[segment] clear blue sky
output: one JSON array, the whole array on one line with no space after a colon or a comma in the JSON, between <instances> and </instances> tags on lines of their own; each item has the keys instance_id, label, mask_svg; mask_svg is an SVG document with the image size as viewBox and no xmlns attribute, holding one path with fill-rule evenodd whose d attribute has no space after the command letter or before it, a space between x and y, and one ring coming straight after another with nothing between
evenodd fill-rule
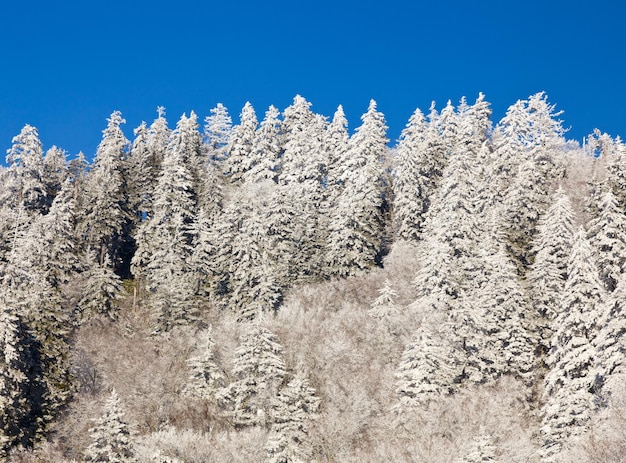
<instances>
[{"instance_id":1,"label":"clear blue sky","mask_svg":"<svg viewBox=\"0 0 626 463\"><path fill-rule=\"evenodd\" d=\"M543 90L564 114L560 116L571 129L569 138L580 139L596 127L613 135L626 135L626 39L624 35L626 8L622 2L599 0L589 2L537 0L513 1L320 0L210 1L113 0L103 1L5 1L0 10L0 159L24 124L36 125L46 149L55 144L67 150L72 158L80 149L89 157L93 156L110 112L120 109L128 122L124 129L129 139L140 120L153 121L158 105L165 106L171 127L182 113L193 109L203 119L218 102L225 104L235 121L244 103L250 100L260 118L271 103L283 110L297 93L311 101L315 111L331 117L337 105L344 105L352 131L373 97L390 125L389 138L395 141L416 106L426 111L434 99L440 109L449 98L455 103L465 94L471 103L481 90L492 104L496 121L513 102Z\"/></svg>"}]
</instances>

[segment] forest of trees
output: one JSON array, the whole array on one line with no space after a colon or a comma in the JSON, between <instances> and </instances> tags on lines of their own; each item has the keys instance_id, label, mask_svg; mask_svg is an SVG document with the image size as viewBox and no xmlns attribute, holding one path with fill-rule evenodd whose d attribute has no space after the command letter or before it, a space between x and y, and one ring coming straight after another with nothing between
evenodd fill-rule
<instances>
[{"instance_id":1,"label":"forest of trees","mask_svg":"<svg viewBox=\"0 0 626 463\"><path fill-rule=\"evenodd\" d=\"M626 446L626 143L596 130L582 144L568 140L559 113L543 92L514 103L497 123L484 97L414 112L397 142L389 143L385 118L372 99L357 128L351 131L341 105L332 118L312 112L310 103L299 95L282 112L272 106L261 116L246 102L235 125L226 107L219 103L202 122L193 111L170 128L164 108L157 108L157 118L134 129L132 140L126 137L122 113L111 114L92 163L81 153L72 157L56 145L44 151L37 129L28 124L13 138L0 179L0 461L183 463L238 462L622 462Z\"/></svg>"}]
</instances>

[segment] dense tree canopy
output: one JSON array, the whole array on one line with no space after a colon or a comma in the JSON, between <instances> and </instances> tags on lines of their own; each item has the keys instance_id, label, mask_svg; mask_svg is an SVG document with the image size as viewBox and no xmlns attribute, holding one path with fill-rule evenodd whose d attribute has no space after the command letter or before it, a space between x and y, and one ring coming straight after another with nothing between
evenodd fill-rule
<instances>
[{"instance_id":1,"label":"dense tree canopy","mask_svg":"<svg viewBox=\"0 0 626 463\"><path fill-rule=\"evenodd\" d=\"M202 128L195 112L182 115L171 131L161 106L153 123L140 123L129 142L119 110L110 114L94 159L43 146L36 128L27 124L12 140L0 178L0 461L45 461L45 451L65 460L112 461L542 461L586 461L587 441L619 419L625 366L626 150L621 139L596 131L583 146L566 139L560 113L542 92L513 104L498 122L485 96L413 112L397 143L390 145L385 117L373 99L353 130L341 105L330 119L299 94L283 112L271 105L261 118L247 102L235 123L222 103L210 110ZM502 427L513 424L527 450L523 458ZM125 399L126 421L116 392L105 403L104 415L94 407L114 386Z\"/></svg>"}]
</instances>

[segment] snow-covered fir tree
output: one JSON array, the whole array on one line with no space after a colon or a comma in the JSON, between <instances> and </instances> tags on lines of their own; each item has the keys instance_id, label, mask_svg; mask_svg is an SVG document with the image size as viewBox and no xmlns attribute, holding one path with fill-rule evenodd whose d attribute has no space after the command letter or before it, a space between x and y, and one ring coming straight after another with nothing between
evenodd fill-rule
<instances>
[{"instance_id":1,"label":"snow-covered fir tree","mask_svg":"<svg viewBox=\"0 0 626 463\"><path fill-rule=\"evenodd\" d=\"M205 118L204 135L204 142L208 149L210 159L220 163L226 158L226 154L227 148L232 131L232 119L229 114L227 109L222 103L218 103L214 108L210 110L211 115Z\"/></svg>"},{"instance_id":2,"label":"snow-covered fir tree","mask_svg":"<svg viewBox=\"0 0 626 463\"><path fill-rule=\"evenodd\" d=\"M534 261L527 274L526 279L532 309L527 320L529 328L537 334L539 343L537 347L537 351L545 353L549 350L552 336L553 322L558 312L563 290L567 276L567 263L573 242L574 212L569 198L563 189L559 188L552 196L552 204L540 219L537 228L537 234L531 246L534 253Z\"/></svg>"},{"instance_id":3,"label":"snow-covered fir tree","mask_svg":"<svg viewBox=\"0 0 626 463\"><path fill-rule=\"evenodd\" d=\"M67 165L66 152L55 146L53 146L47 150L44 159L44 173L43 177L46 188L46 195L48 206L52 202L60 190L67 176Z\"/></svg>"},{"instance_id":4,"label":"snow-covered fir tree","mask_svg":"<svg viewBox=\"0 0 626 463\"><path fill-rule=\"evenodd\" d=\"M571 254L568 263L568 275L563 291L559 312L554 321L554 332L548 363L550 369L545 378L545 403L543 407L543 418L541 430L544 441L545 455L549 457L557 454L570 436L581 434L590 420L594 398L594 382L593 369L597 351L594 345L594 341L598 334L603 320L603 290L585 231L581 228L576 234Z\"/></svg>"},{"instance_id":5,"label":"snow-covered fir tree","mask_svg":"<svg viewBox=\"0 0 626 463\"><path fill-rule=\"evenodd\" d=\"M81 293L81 297L77 305L77 312L76 316L79 322L85 322L97 315L103 315L112 319L116 319L119 311L119 304L122 293L122 282L118 275L116 275L109 257L107 255L101 264L93 259L89 259L85 266L86 268L82 276L84 283Z\"/></svg>"},{"instance_id":6,"label":"snow-covered fir tree","mask_svg":"<svg viewBox=\"0 0 626 463\"><path fill-rule=\"evenodd\" d=\"M463 376L463 365L464 359L452 337L449 337L451 325L445 321L437 326L424 321L417 330L413 341L406 346L395 374L396 380L396 390L399 400L399 410L408 409L425 404L455 391ZM444 318L439 315L438 320Z\"/></svg>"},{"instance_id":7,"label":"snow-covered fir tree","mask_svg":"<svg viewBox=\"0 0 626 463\"><path fill-rule=\"evenodd\" d=\"M88 462L133 463L137 461L134 455L134 451L131 432L127 422L124 419L124 414L119 397L114 389L104 406L104 414L96 421L96 425L90 429L92 441L84 453L84 458Z\"/></svg>"},{"instance_id":8,"label":"snow-covered fir tree","mask_svg":"<svg viewBox=\"0 0 626 463\"><path fill-rule=\"evenodd\" d=\"M132 258L133 274L144 284L150 295L150 299L155 312L158 325L163 328L183 322L189 318L193 309L189 302L194 296L193 280L188 268L193 252L193 244L196 240L194 224L196 220L197 208L197 192L195 186L193 164L199 160L198 151L200 147L197 119L193 113L190 117L182 116L172 136L169 148L163 163L161 176L154 192L153 217L142 224L137 233L137 250Z\"/></svg>"},{"instance_id":9,"label":"snow-covered fir tree","mask_svg":"<svg viewBox=\"0 0 626 463\"><path fill-rule=\"evenodd\" d=\"M606 406L612 395L619 393L620 389L623 385L623 380L626 373L626 340L624 336L626 332L626 282L625 278L620 278L616 288L607 295L599 332L592 342L597 351L593 373L596 391L600 397L598 401L602 406Z\"/></svg>"},{"instance_id":10,"label":"snow-covered fir tree","mask_svg":"<svg viewBox=\"0 0 626 463\"><path fill-rule=\"evenodd\" d=\"M382 187L382 164L387 152L386 125L383 114L378 111L375 100L371 100L368 110L362 117L362 124L351 138L349 144L349 162L344 171L344 177L340 180L343 188L331 216L327 255L328 271L332 276L347 276L367 270L378 263L382 253L383 221L383 209L384 201Z\"/></svg>"},{"instance_id":11,"label":"snow-covered fir tree","mask_svg":"<svg viewBox=\"0 0 626 463\"><path fill-rule=\"evenodd\" d=\"M428 122L421 111L416 109L402 133L392 160L394 172L394 218L396 222L396 233L399 238L410 241L419 239L424 225L425 215L429 208L433 195L441 177L445 161L445 154L442 139L432 121Z\"/></svg>"},{"instance_id":12,"label":"snow-covered fir tree","mask_svg":"<svg viewBox=\"0 0 626 463\"><path fill-rule=\"evenodd\" d=\"M247 183L261 182L267 180L274 180L276 176L280 153L282 149L281 142L281 123L279 119L279 111L275 106L270 106L267 111L256 132L252 149L250 153L247 169L243 174L244 181Z\"/></svg>"},{"instance_id":13,"label":"snow-covered fir tree","mask_svg":"<svg viewBox=\"0 0 626 463\"><path fill-rule=\"evenodd\" d=\"M589 238L594 251L595 258L600 272L600 276L606 290L610 292L614 291L623 273L626 260L626 218L623 210L619 205L616 196L609 190L601 197L598 205L599 215L589 223Z\"/></svg>"},{"instance_id":14,"label":"snow-covered fir tree","mask_svg":"<svg viewBox=\"0 0 626 463\"><path fill-rule=\"evenodd\" d=\"M82 195L78 228L79 236L84 242L85 249L94 251L98 262L102 264L107 253L115 264L122 256L128 259L128 246L132 246L128 236L132 215L128 201L127 186L125 176L125 160L129 143L120 126L126 122L119 111L114 111L109 118L107 127L103 132L102 140L99 146Z\"/></svg>"},{"instance_id":15,"label":"snow-covered fir tree","mask_svg":"<svg viewBox=\"0 0 626 463\"><path fill-rule=\"evenodd\" d=\"M383 287L378 290L379 296L374 300L368 313L372 316L378 318L383 318L395 315L399 313L399 308L395 301L398 296L397 292L393 289L389 280L387 278Z\"/></svg>"},{"instance_id":16,"label":"snow-covered fir tree","mask_svg":"<svg viewBox=\"0 0 626 463\"><path fill-rule=\"evenodd\" d=\"M242 179L246 172L250 171L254 164L253 153L258 122L254 107L247 101L240 114L240 123L233 127L226 150L227 156L225 160L225 171L230 182L235 183L241 183Z\"/></svg>"},{"instance_id":17,"label":"snow-covered fir tree","mask_svg":"<svg viewBox=\"0 0 626 463\"><path fill-rule=\"evenodd\" d=\"M197 355L190 358L187 362L191 373L189 382L185 390L189 394L210 401L215 399L216 395L226 384L226 377L219 364L216 352L216 345L213 339L212 328L210 327L198 334Z\"/></svg>"},{"instance_id":18,"label":"snow-covered fir tree","mask_svg":"<svg viewBox=\"0 0 626 463\"><path fill-rule=\"evenodd\" d=\"M30 337L24 324L4 298L0 297L0 458L4 461L10 449L19 446L29 446L33 444L37 427L37 405L33 392L37 389L36 380L32 373L38 369L34 361Z\"/></svg>"},{"instance_id":19,"label":"snow-covered fir tree","mask_svg":"<svg viewBox=\"0 0 626 463\"><path fill-rule=\"evenodd\" d=\"M22 129L18 135L13 138L11 148L7 150L6 160L9 165L9 173L12 177L13 188L15 196L14 201L23 206L29 211L42 213L47 211L48 201L44 167L43 146L36 128L27 124Z\"/></svg>"},{"instance_id":20,"label":"snow-covered fir tree","mask_svg":"<svg viewBox=\"0 0 626 463\"><path fill-rule=\"evenodd\" d=\"M267 455L267 461L273 463L283 463L311 461L312 455L312 446L308 439L309 423L316 417L320 402L315 393L314 389L310 387L307 378L300 366L294 377L279 392L272 405L272 423L269 437L265 448Z\"/></svg>"},{"instance_id":21,"label":"snow-covered fir tree","mask_svg":"<svg viewBox=\"0 0 626 463\"><path fill-rule=\"evenodd\" d=\"M285 364L283 358L283 348L279 343L276 336L257 322L253 322L241 337L240 346L236 349L232 375L233 380L221 394L220 398L229 404L234 424L239 427L246 426L262 426L267 427L271 425L271 406L286 373Z\"/></svg>"},{"instance_id":22,"label":"snow-covered fir tree","mask_svg":"<svg viewBox=\"0 0 626 463\"><path fill-rule=\"evenodd\" d=\"M326 183L327 207L330 208L336 207L340 194L344 187L345 177L345 170L348 164L349 148L349 143L348 122L341 104L334 113L332 121L327 127L324 146L327 168Z\"/></svg>"},{"instance_id":23,"label":"snow-covered fir tree","mask_svg":"<svg viewBox=\"0 0 626 463\"><path fill-rule=\"evenodd\" d=\"M471 447L467 449L465 455L456 459L454 463L497 463L498 461L496 456L497 448L494 444L494 438L481 427L479 434L473 439Z\"/></svg>"}]
</instances>

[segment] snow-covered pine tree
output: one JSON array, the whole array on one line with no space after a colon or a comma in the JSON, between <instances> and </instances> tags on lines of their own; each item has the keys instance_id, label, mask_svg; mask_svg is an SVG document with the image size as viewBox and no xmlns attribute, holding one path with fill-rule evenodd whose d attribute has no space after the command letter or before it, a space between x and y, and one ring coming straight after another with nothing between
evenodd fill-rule
<instances>
[{"instance_id":1,"label":"snow-covered pine tree","mask_svg":"<svg viewBox=\"0 0 626 463\"><path fill-rule=\"evenodd\" d=\"M613 292L609 292L606 297L606 301L600 330L593 342L597 352L594 368L594 382L604 406L613 394L619 394L620 389L623 385L623 380L626 374L626 317L626 280L622 276Z\"/></svg>"},{"instance_id":2,"label":"snow-covered pine tree","mask_svg":"<svg viewBox=\"0 0 626 463\"><path fill-rule=\"evenodd\" d=\"M340 105L334 113L332 121L327 127L324 146L327 168L326 186L327 204L329 208L333 208L337 203L338 198L344 186L343 181L345 178L345 170L349 163L349 142L348 123L342 106Z\"/></svg>"},{"instance_id":3,"label":"snow-covered pine tree","mask_svg":"<svg viewBox=\"0 0 626 463\"><path fill-rule=\"evenodd\" d=\"M275 106L270 106L266 112L264 118L257 129L252 150L250 156L249 169L243 175L244 181L250 183L261 182L267 180L275 180L281 151L281 123L279 119L279 111Z\"/></svg>"},{"instance_id":4,"label":"snow-covered pine tree","mask_svg":"<svg viewBox=\"0 0 626 463\"><path fill-rule=\"evenodd\" d=\"M152 177L154 186L156 184L160 175L162 163L169 146L169 142L172 131L168 126L165 109L162 105L157 108L157 117L152 123L149 128L148 146L152 156L153 168Z\"/></svg>"},{"instance_id":5,"label":"snow-covered pine tree","mask_svg":"<svg viewBox=\"0 0 626 463\"><path fill-rule=\"evenodd\" d=\"M451 393L457 389L463 375L463 367L464 359L458 348L449 336L451 327L449 323L440 323L437 328L433 322L424 321L417 330L414 340L406 346L395 374L396 382L396 390L399 400L399 411L418 406L423 406L429 402ZM433 321L444 319L441 315L434 314Z\"/></svg>"},{"instance_id":6,"label":"snow-covered pine tree","mask_svg":"<svg viewBox=\"0 0 626 463\"><path fill-rule=\"evenodd\" d=\"M22 129L20 133L12 139L12 147L8 149L6 159L10 172L14 178L15 197L13 203L23 205L27 211L42 213L47 212L48 201L45 180L43 149L37 129L27 124Z\"/></svg>"},{"instance_id":7,"label":"snow-covered pine tree","mask_svg":"<svg viewBox=\"0 0 626 463\"><path fill-rule=\"evenodd\" d=\"M583 432L590 419L594 398L593 392L595 379L593 375L594 360L598 354L593 343L598 334L603 320L603 290L584 229L580 228L575 237L571 254L568 263L568 275L563 292L559 312L554 321L554 332L551 351L548 360L549 371L544 379L545 393L545 402L542 408L543 417L541 430L544 442L544 450L546 458L557 454L570 436L579 435Z\"/></svg>"},{"instance_id":8,"label":"snow-covered pine tree","mask_svg":"<svg viewBox=\"0 0 626 463\"><path fill-rule=\"evenodd\" d=\"M29 373L31 385L36 385L37 391L29 394L33 401L34 415L32 422L36 424L37 439L41 437L49 430L49 426L58 416L59 411L68 403L72 395L72 389L70 367L70 339L72 324L71 314L64 306L60 292L50 284L42 273L27 274L15 266L7 265L2 272L3 300L4 306L13 308L23 321L31 338L33 349L33 359Z\"/></svg>"},{"instance_id":9,"label":"snow-covered pine tree","mask_svg":"<svg viewBox=\"0 0 626 463\"><path fill-rule=\"evenodd\" d=\"M506 115L498 124L494 132L494 154L492 158L491 175L492 180L497 186L496 190L506 192L507 188L517 173L520 164L525 161L531 160L536 164L540 177L544 179L544 184L548 186L563 176L562 154L565 150L564 130L558 117L562 112L555 110L555 106L548 103L546 94L542 92L530 96L527 100L519 100L508 109Z\"/></svg>"},{"instance_id":10,"label":"snow-covered pine tree","mask_svg":"<svg viewBox=\"0 0 626 463\"><path fill-rule=\"evenodd\" d=\"M600 277L604 285L604 289L610 292L614 291L624 271L624 265L626 261L626 218L618 203L617 198L610 189L601 196L598 208L600 215L589 222L589 240L594 250L594 254L600 273Z\"/></svg>"},{"instance_id":11,"label":"snow-covered pine tree","mask_svg":"<svg viewBox=\"0 0 626 463\"><path fill-rule=\"evenodd\" d=\"M271 404L286 373L285 364L283 358L283 348L279 343L276 336L257 322L253 322L241 337L239 346L236 350L232 375L234 381L220 394L220 398L230 404L234 423L237 427L250 426L269 426L271 422Z\"/></svg>"},{"instance_id":12,"label":"snow-covered pine tree","mask_svg":"<svg viewBox=\"0 0 626 463\"><path fill-rule=\"evenodd\" d=\"M198 355L190 358L187 362L191 373L189 381L185 388L185 392L191 395L210 401L214 400L217 394L226 384L226 377L218 363L215 341L213 339L212 326L198 334L197 339L197 346L196 350Z\"/></svg>"},{"instance_id":13,"label":"snow-covered pine tree","mask_svg":"<svg viewBox=\"0 0 626 463\"><path fill-rule=\"evenodd\" d=\"M369 311L367 312L372 316L378 318L384 318L399 314L399 308L395 302L395 301L398 296L397 292L392 288L390 280L386 279L383 286L378 291L379 295L373 302Z\"/></svg>"},{"instance_id":14,"label":"snow-covered pine tree","mask_svg":"<svg viewBox=\"0 0 626 463\"><path fill-rule=\"evenodd\" d=\"M465 147L466 150L477 153L485 143L489 140L491 132L491 114L490 103L485 100L485 96L481 91L473 105L468 105L464 96L458 108L458 116L459 138L457 143ZM456 150L460 149L457 146Z\"/></svg>"},{"instance_id":15,"label":"snow-covered pine tree","mask_svg":"<svg viewBox=\"0 0 626 463\"><path fill-rule=\"evenodd\" d=\"M480 200L481 193L478 181L481 176L480 167L476 161L476 153L459 150L451 158L444 172L441 184L435 195L426 220L423 264L416 277L415 282L419 295L426 295L431 292L441 290L451 296L456 297L464 287L472 286L475 274L474 270L478 244L482 238L480 216L484 214Z\"/></svg>"},{"instance_id":16,"label":"snow-covered pine tree","mask_svg":"<svg viewBox=\"0 0 626 463\"><path fill-rule=\"evenodd\" d=\"M535 161L531 159L519 163L517 176L512 179L507 191L503 195L501 206L494 206L499 209L502 220L501 224L506 242L507 252L514 258L520 274L524 274L530 265L532 253L531 243L537 232L537 226L540 217L547 209L549 202L548 190L545 184L545 178L542 177ZM502 192L494 192L496 198Z\"/></svg>"},{"instance_id":17,"label":"snow-covered pine tree","mask_svg":"<svg viewBox=\"0 0 626 463\"><path fill-rule=\"evenodd\" d=\"M486 432L482 426L478 434L472 440L471 445L467 450L464 456L455 459L454 463L497 463L498 461L496 457L497 448L494 444L494 440L492 436Z\"/></svg>"},{"instance_id":18,"label":"snow-covered pine tree","mask_svg":"<svg viewBox=\"0 0 626 463\"><path fill-rule=\"evenodd\" d=\"M610 153L606 162L607 166L608 176L607 180L617 198L619 203L622 208L626 206L626 145L620 137L616 137L611 147Z\"/></svg>"},{"instance_id":19,"label":"snow-covered pine tree","mask_svg":"<svg viewBox=\"0 0 626 463\"><path fill-rule=\"evenodd\" d=\"M163 160L168 147L171 132L167 125L164 107L157 107L157 117L149 127L143 122L134 131L135 136L127 161L127 169L129 200L135 216L135 220L138 224L145 220L153 215L152 206L154 199L154 192L161 172Z\"/></svg>"},{"instance_id":20,"label":"snow-covered pine tree","mask_svg":"<svg viewBox=\"0 0 626 463\"><path fill-rule=\"evenodd\" d=\"M399 238L410 241L420 240L426 213L429 209L432 197L439 183L446 161L445 150L441 136L438 132L433 120L428 121L418 108L411 117L398 142L392 162L393 173L394 209L394 216L396 233Z\"/></svg>"},{"instance_id":21,"label":"snow-covered pine tree","mask_svg":"<svg viewBox=\"0 0 626 463\"><path fill-rule=\"evenodd\" d=\"M536 236L531 245L534 255L534 260L526 276L526 281L532 309L527 318L528 328L535 333L538 340L537 351L541 354L547 353L550 348L554 318L558 312L563 290L567 276L567 264L573 242L574 212L569 198L563 189L559 188L552 196L551 205L538 222Z\"/></svg>"},{"instance_id":22,"label":"snow-covered pine tree","mask_svg":"<svg viewBox=\"0 0 626 463\"><path fill-rule=\"evenodd\" d=\"M192 308L189 303L193 298L195 292L192 275L189 268L196 238L194 224L196 220L197 192L194 186L194 174L192 169L194 162L198 162L199 136L196 117L193 113L189 118L183 115L178 123L162 166L162 172L154 192L153 217L142 223L137 234L137 250L132 260L132 269L135 277L140 279L149 293L149 297L159 324L165 324L160 328L183 322L191 316Z\"/></svg>"},{"instance_id":23,"label":"snow-covered pine tree","mask_svg":"<svg viewBox=\"0 0 626 463\"><path fill-rule=\"evenodd\" d=\"M528 382L534 366L534 354L536 343L532 332L527 329L526 320L528 309L528 301L522 289L515 267L501 245L494 250L487 250L483 258L486 281L477 288L473 295L478 313L476 314L479 342L479 349L474 353L472 360L479 372L480 382L494 380L504 375L510 375L520 377Z\"/></svg>"},{"instance_id":24,"label":"snow-covered pine tree","mask_svg":"<svg viewBox=\"0 0 626 463\"><path fill-rule=\"evenodd\" d=\"M103 132L102 141L98 147L95 159L89 173L80 205L80 218L77 229L86 249L96 253L97 262L102 264L107 254L111 257L116 267L127 266L129 262L118 262L119 258L130 259L129 252L133 244L130 239L129 234L132 218L132 213L129 206L125 173L125 165L126 153L129 143L122 131L121 126L125 121L119 111L114 111L109 118L107 127Z\"/></svg>"},{"instance_id":25,"label":"snow-covered pine tree","mask_svg":"<svg viewBox=\"0 0 626 463\"><path fill-rule=\"evenodd\" d=\"M268 188L267 208L265 218L267 226L267 240L266 249L270 251L273 278L280 288L285 289L290 287L296 283L293 279L293 275L297 272L297 261L292 257L296 252L298 245L298 228L300 224L298 220L299 211L298 204L291 201L289 186L279 184Z\"/></svg>"},{"instance_id":26,"label":"snow-covered pine tree","mask_svg":"<svg viewBox=\"0 0 626 463\"><path fill-rule=\"evenodd\" d=\"M128 193L129 205L133 213L135 224L140 223L149 212L150 194L152 191L153 183L151 159L151 154L149 148L149 130L147 124L143 122L134 130L135 139L134 137L126 165L126 173L128 188Z\"/></svg>"},{"instance_id":27,"label":"snow-covered pine tree","mask_svg":"<svg viewBox=\"0 0 626 463\"><path fill-rule=\"evenodd\" d=\"M362 117L362 124L351 138L349 144L349 163L344 170L344 176L341 180L343 189L337 201L337 205L331 213L330 228L328 239L327 264L329 274L342 277L359 273L376 265L381 259L383 231L383 211L384 201L381 182L383 161L387 154L386 124L383 114L377 110L375 101L371 100L367 111Z\"/></svg>"},{"instance_id":28,"label":"snow-covered pine tree","mask_svg":"<svg viewBox=\"0 0 626 463\"><path fill-rule=\"evenodd\" d=\"M124 419L124 414L119 397L114 389L104 406L104 414L96 421L96 425L90 429L92 442L85 451L84 455L86 462L134 463L137 461L134 454L131 432L127 423Z\"/></svg>"},{"instance_id":29,"label":"snow-covered pine tree","mask_svg":"<svg viewBox=\"0 0 626 463\"><path fill-rule=\"evenodd\" d=\"M73 195L73 184L69 181L65 181L50 207L48 214L35 217L26 232L14 238L14 245L10 258L11 263L25 273L42 275L54 288L59 289L70 281L71 277L79 268L79 260L76 254L76 249L74 231L75 209L75 201Z\"/></svg>"},{"instance_id":30,"label":"snow-covered pine tree","mask_svg":"<svg viewBox=\"0 0 626 463\"><path fill-rule=\"evenodd\" d=\"M217 163L223 162L227 155L227 148L232 131L232 119L229 114L227 109L222 103L218 103L215 108L210 110L211 115L205 118L204 137L204 142L207 147L209 154L209 159Z\"/></svg>"},{"instance_id":31,"label":"snow-covered pine tree","mask_svg":"<svg viewBox=\"0 0 626 463\"><path fill-rule=\"evenodd\" d=\"M240 320L252 319L261 313L276 309L281 299L284 281L282 277L292 255L280 255L281 250L285 249L286 243L277 243L275 238L271 235L270 227L274 220L274 212L270 211L272 194L275 184L271 181L250 184L246 183L233 193L221 216L214 234L215 250L212 265L217 284L221 281L227 287L227 305L237 313ZM287 237L287 244L291 238Z\"/></svg>"},{"instance_id":32,"label":"snow-covered pine tree","mask_svg":"<svg viewBox=\"0 0 626 463\"><path fill-rule=\"evenodd\" d=\"M297 94L292 105L285 109L281 133L284 141L279 179L279 185L284 187L282 197L291 203L298 214L292 217L289 233L291 242L295 246L291 261L292 281L301 282L319 278L322 274L326 241L326 231L323 226L321 214L327 209L323 207L324 193L324 183L326 167L323 146L327 123L324 117L314 114L310 109L311 104L302 97Z\"/></svg>"},{"instance_id":33,"label":"snow-covered pine tree","mask_svg":"<svg viewBox=\"0 0 626 463\"><path fill-rule=\"evenodd\" d=\"M307 151L309 140L307 140L306 132L313 122L315 115L310 108L312 104L300 95L296 95L293 100L293 103L284 110L280 133L282 138L282 147L280 171L280 182L284 184L290 184L296 182L302 174L297 172L307 161ZM309 153L312 155L318 153Z\"/></svg>"},{"instance_id":34,"label":"snow-covered pine tree","mask_svg":"<svg viewBox=\"0 0 626 463\"><path fill-rule=\"evenodd\" d=\"M37 402L33 403L35 398L33 393L36 388L31 382L37 380L31 376L38 369L32 357L32 344L26 328L17 315L4 299L0 296L0 458L4 461L10 449L19 446L29 447L33 444L37 428L36 415Z\"/></svg>"},{"instance_id":35,"label":"snow-covered pine tree","mask_svg":"<svg viewBox=\"0 0 626 463\"><path fill-rule=\"evenodd\" d=\"M312 461L312 447L308 440L309 423L316 415L320 402L315 394L315 390L309 386L306 376L300 367L288 384L280 390L277 396L272 402L272 423L269 437L265 448L268 463L283 463Z\"/></svg>"},{"instance_id":36,"label":"snow-covered pine tree","mask_svg":"<svg viewBox=\"0 0 626 463\"><path fill-rule=\"evenodd\" d=\"M449 99L446 105L439 114L436 114L433 102L429 117L430 123L434 125L441 136L446 153L446 157L450 157L457 147L459 139L459 117L455 109L450 100Z\"/></svg>"},{"instance_id":37,"label":"snow-covered pine tree","mask_svg":"<svg viewBox=\"0 0 626 463\"><path fill-rule=\"evenodd\" d=\"M76 308L77 312L76 316L79 323L85 322L97 315L103 315L111 319L116 319L118 315L120 298L122 293L122 283L120 278L115 273L111 263L110 258L106 255L104 261L100 264L94 259L87 259L82 277L84 285L81 289L81 296Z\"/></svg>"},{"instance_id":38,"label":"snow-covered pine tree","mask_svg":"<svg viewBox=\"0 0 626 463\"><path fill-rule=\"evenodd\" d=\"M68 172L67 169L66 152L58 147L54 146L47 150L44 159L44 174L43 178L46 186L46 194L48 207L50 205L60 190L67 177Z\"/></svg>"},{"instance_id":39,"label":"snow-covered pine tree","mask_svg":"<svg viewBox=\"0 0 626 463\"><path fill-rule=\"evenodd\" d=\"M258 122L254 107L247 101L240 114L240 123L233 127L226 150L227 156L224 165L224 169L229 181L236 184L241 184L244 174L249 171L254 163L253 153Z\"/></svg>"}]
</instances>

